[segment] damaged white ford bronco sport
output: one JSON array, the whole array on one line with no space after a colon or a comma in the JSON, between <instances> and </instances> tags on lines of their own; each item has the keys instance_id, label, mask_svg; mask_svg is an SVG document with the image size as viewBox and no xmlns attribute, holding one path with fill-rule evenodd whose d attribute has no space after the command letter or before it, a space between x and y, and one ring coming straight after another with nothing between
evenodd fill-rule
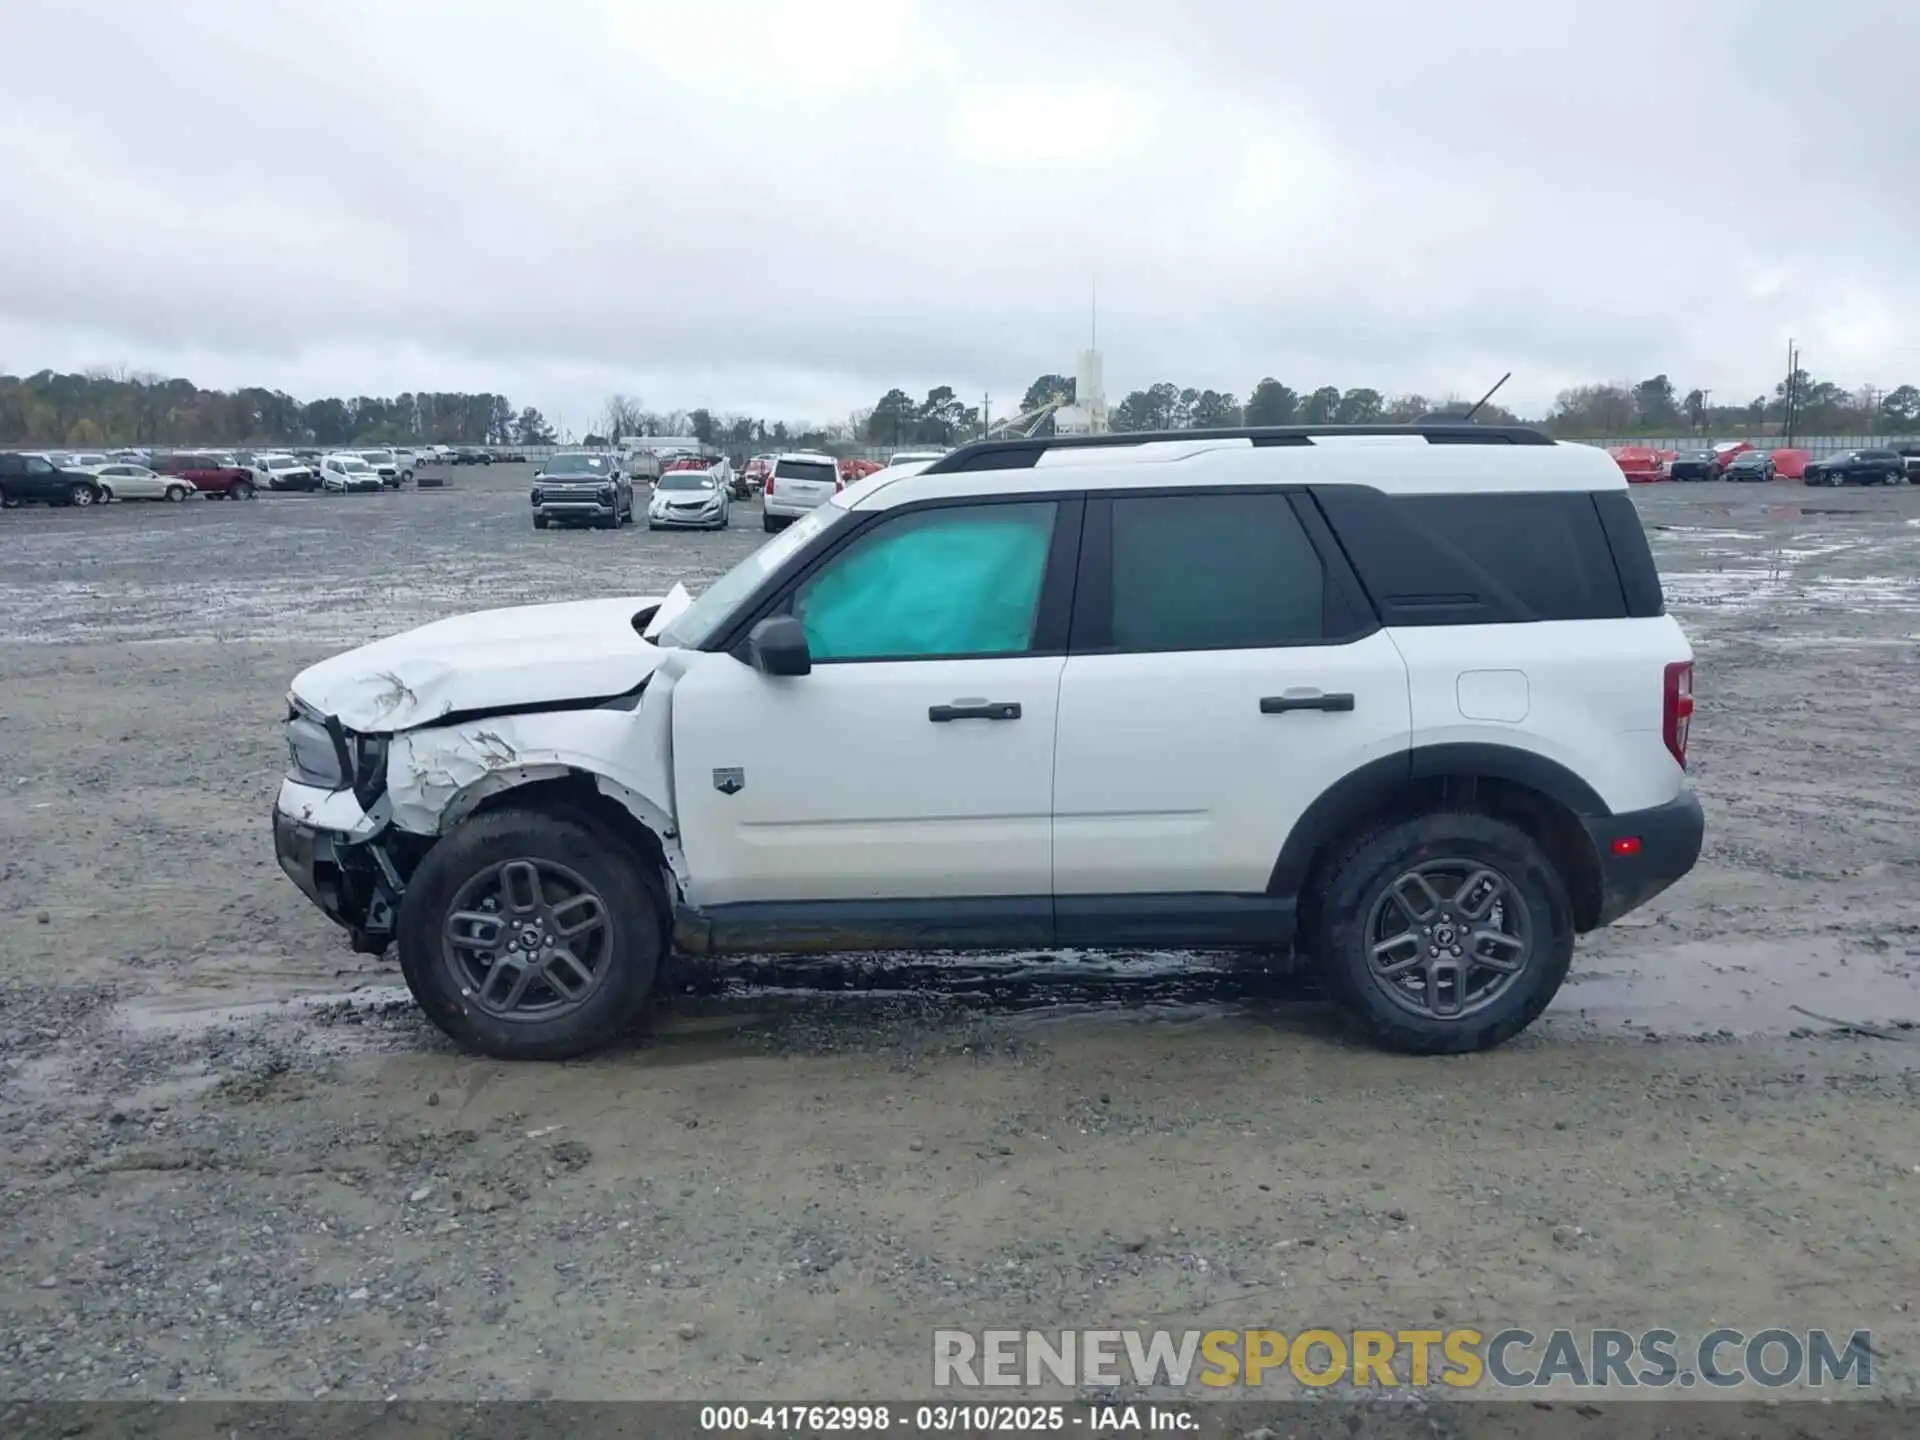
<instances>
[{"instance_id":1,"label":"damaged white ford bronco sport","mask_svg":"<svg viewBox=\"0 0 1920 1440\"><path fill-rule=\"evenodd\" d=\"M1685 773L1693 654L1672 617L1622 474L1605 453L1525 429L1453 424L987 441L847 489L769 541L701 595L595 600L477 613L428 625L313 666L293 682L287 736L292 762L273 817L278 857L292 880L366 952L396 943L408 986L431 1019L459 1042L499 1058L569 1057L605 1044L637 1018L671 953L1177 947L1298 957L1384 1046L1448 1053L1496 1045L1534 1021L1564 981L1576 934L1607 924L1670 885L1697 861L1704 820Z\"/></svg>"}]
</instances>

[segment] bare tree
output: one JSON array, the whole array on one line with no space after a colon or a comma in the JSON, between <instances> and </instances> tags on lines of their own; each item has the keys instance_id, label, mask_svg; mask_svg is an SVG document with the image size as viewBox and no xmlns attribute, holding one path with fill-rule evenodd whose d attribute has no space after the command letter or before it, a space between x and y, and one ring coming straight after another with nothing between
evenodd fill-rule
<instances>
[{"instance_id":1,"label":"bare tree","mask_svg":"<svg viewBox=\"0 0 1920 1440\"><path fill-rule=\"evenodd\" d=\"M615 393L605 403L602 414L602 429L608 440L617 442L621 437L643 434L644 411L638 398Z\"/></svg>"}]
</instances>

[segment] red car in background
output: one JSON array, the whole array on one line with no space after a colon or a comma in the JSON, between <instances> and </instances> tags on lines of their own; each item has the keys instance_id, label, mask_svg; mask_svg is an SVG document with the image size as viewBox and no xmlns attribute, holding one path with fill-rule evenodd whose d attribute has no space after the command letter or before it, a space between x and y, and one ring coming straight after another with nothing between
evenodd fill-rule
<instances>
[{"instance_id":1,"label":"red car in background","mask_svg":"<svg viewBox=\"0 0 1920 1440\"><path fill-rule=\"evenodd\" d=\"M773 470L775 456L771 454L763 454L750 457L742 473L742 479L750 488L763 489Z\"/></svg>"},{"instance_id":2,"label":"red car in background","mask_svg":"<svg viewBox=\"0 0 1920 1440\"><path fill-rule=\"evenodd\" d=\"M879 463L864 459L851 458L839 460L839 477L843 485L855 482L879 471L882 467Z\"/></svg>"},{"instance_id":3,"label":"red car in background","mask_svg":"<svg viewBox=\"0 0 1920 1440\"><path fill-rule=\"evenodd\" d=\"M1649 483L1666 479L1665 468L1659 452L1650 447L1640 446L1622 446L1613 448L1609 452L1621 469L1630 483Z\"/></svg>"},{"instance_id":4,"label":"red car in background","mask_svg":"<svg viewBox=\"0 0 1920 1440\"><path fill-rule=\"evenodd\" d=\"M220 457L199 453L181 453L156 457L151 466L157 473L185 478L201 493L231 499L252 499L256 490L252 471L241 466L223 464Z\"/></svg>"},{"instance_id":5,"label":"red car in background","mask_svg":"<svg viewBox=\"0 0 1920 1440\"><path fill-rule=\"evenodd\" d=\"M1807 466L1813 458L1810 451L1799 449L1779 449L1772 452L1776 477L1780 479L1804 480Z\"/></svg>"}]
</instances>

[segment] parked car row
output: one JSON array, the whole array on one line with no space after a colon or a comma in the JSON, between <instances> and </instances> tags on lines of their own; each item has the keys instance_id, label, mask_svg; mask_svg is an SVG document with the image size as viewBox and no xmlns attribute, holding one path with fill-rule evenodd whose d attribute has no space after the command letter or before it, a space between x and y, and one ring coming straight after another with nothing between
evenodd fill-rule
<instances>
[{"instance_id":1,"label":"parked car row","mask_svg":"<svg viewBox=\"0 0 1920 1440\"><path fill-rule=\"evenodd\" d=\"M223 452L219 451L15 452L0 455L0 503L10 508L26 503L82 507L114 501L147 500L178 503L197 496L248 501L261 491L327 492L342 493L396 489L410 481L432 486L445 482L420 474L421 452L404 449L358 451Z\"/></svg>"},{"instance_id":2,"label":"parked car row","mask_svg":"<svg viewBox=\"0 0 1920 1440\"><path fill-rule=\"evenodd\" d=\"M1768 482L1778 479L1799 479L1814 485L1907 483L1920 478L1920 441L1890 447L1853 450L1815 459L1809 451L1795 448L1761 449L1747 442L1722 442L1710 448L1667 452L1644 446L1618 446L1609 451L1630 483L1707 481Z\"/></svg>"}]
</instances>

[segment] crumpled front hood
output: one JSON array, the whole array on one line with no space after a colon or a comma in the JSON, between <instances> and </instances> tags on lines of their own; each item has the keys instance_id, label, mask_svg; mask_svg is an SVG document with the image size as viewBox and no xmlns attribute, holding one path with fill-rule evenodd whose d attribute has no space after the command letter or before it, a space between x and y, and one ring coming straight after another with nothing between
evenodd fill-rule
<instances>
[{"instance_id":1,"label":"crumpled front hood","mask_svg":"<svg viewBox=\"0 0 1920 1440\"><path fill-rule=\"evenodd\" d=\"M654 671L663 653L649 640L692 602L683 586L677 585L664 597L624 597L499 609L451 617L334 656L299 673L290 689L295 700L359 733L392 733L431 724L451 714L612 696L630 690ZM635 616L657 606L645 640L634 626Z\"/></svg>"}]
</instances>

